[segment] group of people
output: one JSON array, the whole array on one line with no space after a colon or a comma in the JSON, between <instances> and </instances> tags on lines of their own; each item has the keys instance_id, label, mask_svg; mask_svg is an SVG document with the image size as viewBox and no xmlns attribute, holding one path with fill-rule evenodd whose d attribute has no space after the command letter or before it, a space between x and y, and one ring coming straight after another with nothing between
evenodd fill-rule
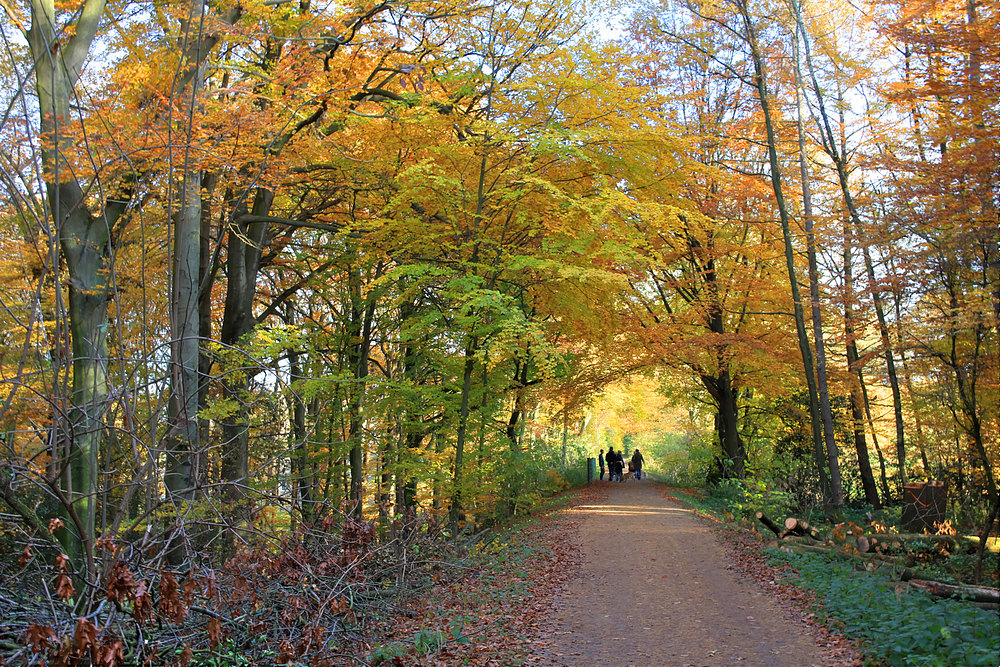
<instances>
[{"instance_id":1,"label":"group of people","mask_svg":"<svg viewBox=\"0 0 1000 667\"><path fill-rule=\"evenodd\" d=\"M600 451L598 459L600 470L600 479L603 480L607 468L609 481L623 481L624 477L624 470L626 463L622 451L616 452L611 445L606 453ZM644 462L643 456L637 447L627 464L629 472L634 473L635 479L639 480L642 476L642 469Z\"/></svg>"}]
</instances>

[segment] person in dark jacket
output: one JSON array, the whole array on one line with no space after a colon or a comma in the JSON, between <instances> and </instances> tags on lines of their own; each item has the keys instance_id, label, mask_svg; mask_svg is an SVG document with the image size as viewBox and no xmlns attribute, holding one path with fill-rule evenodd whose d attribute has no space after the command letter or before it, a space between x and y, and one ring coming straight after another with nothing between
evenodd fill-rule
<instances>
[{"instance_id":1,"label":"person in dark jacket","mask_svg":"<svg viewBox=\"0 0 1000 667\"><path fill-rule=\"evenodd\" d=\"M606 471L605 466L605 459L603 450L599 450L598 462L600 470L600 474L599 479L602 480L604 479L605 471Z\"/></svg>"},{"instance_id":2,"label":"person in dark jacket","mask_svg":"<svg viewBox=\"0 0 1000 667\"><path fill-rule=\"evenodd\" d=\"M622 476L622 455L619 453L614 451L610 445L605 459L609 469L609 481L620 481Z\"/></svg>"},{"instance_id":3,"label":"person in dark jacket","mask_svg":"<svg viewBox=\"0 0 1000 667\"><path fill-rule=\"evenodd\" d=\"M641 473L644 462L643 456L638 448L636 448L631 458L631 462L635 478L637 480L641 479Z\"/></svg>"}]
</instances>

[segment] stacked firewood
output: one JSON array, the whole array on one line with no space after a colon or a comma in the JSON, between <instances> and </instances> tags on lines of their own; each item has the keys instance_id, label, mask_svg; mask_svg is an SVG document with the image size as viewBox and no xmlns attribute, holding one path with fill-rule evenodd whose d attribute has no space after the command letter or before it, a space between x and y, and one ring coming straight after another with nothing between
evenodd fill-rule
<instances>
[{"instance_id":1,"label":"stacked firewood","mask_svg":"<svg viewBox=\"0 0 1000 667\"><path fill-rule=\"evenodd\" d=\"M787 517L782 525L776 524L759 510L755 518L777 537L770 545L788 552L801 554L814 553L855 561L865 569L872 570L886 565L892 567L902 582L936 596L965 600L987 609L1000 610L1000 589L983 586L958 585L917 578L906 559L896 554L912 551L908 546L925 546L929 544L952 553L975 548L977 538L948 535L868 533L855 524L839 524L827 532L821 532L807 521L794 517Z\"/></svg>"}]
</instances>

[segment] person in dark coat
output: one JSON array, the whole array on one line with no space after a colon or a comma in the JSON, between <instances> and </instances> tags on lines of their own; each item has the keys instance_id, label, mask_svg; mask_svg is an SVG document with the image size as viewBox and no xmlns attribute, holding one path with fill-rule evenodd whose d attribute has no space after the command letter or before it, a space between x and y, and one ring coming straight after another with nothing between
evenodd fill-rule
<instances>
[{"instance_id":1,"label":"person in dark coat","mask_svg":"<svg viewBox=\"0 0 1000 667\"><path fill-rule=\"evenodd\" d=\"M643 456L638 448L636 448L631 458L631 462L635 478L637 480L641 479L641 473L644 462Z\"/></svg>"},{"instance_id":2,"label":"person in dark coat","mask_svg":"<svg viewBox=\"0 0 1000 667\"><path fill-rule=\"evenodd\" d=\"M613 447L609 446L608 452L605 459L609 469L609 481L615 481L621 478L622 456L613 450Z\"/></svg>"},{"instance_id":3,"label":"person in dark coat","mask_svg":"<svg viewBox=\"0 0 1000 667\"><path fill-rule=\"evenodd\" d=\"M605 459L603 450L599 450L598 462L600 470L600 474L599 479L602 480L604 479L605 471Z\"/></svg>"}]
</instances>

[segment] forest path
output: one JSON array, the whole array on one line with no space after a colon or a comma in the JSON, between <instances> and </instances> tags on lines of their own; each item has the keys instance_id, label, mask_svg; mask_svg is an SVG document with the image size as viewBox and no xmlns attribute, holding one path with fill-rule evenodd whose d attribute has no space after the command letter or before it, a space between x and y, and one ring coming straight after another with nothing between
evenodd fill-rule
<instances>
[{"instance_id":1,"label":"forest path","mask_svg":"<svg viewBox=\"0 0 1000 667\"><path fill-rule=\"evenodd\" d=\"M580 562L578 573L555 593L544 635L528 664L582 667L719 665L796 666L845 664L826 653L796 610L780 606L751 580L727 565L726 550L704 520L662 495L662 488L649 481L628 480L622 483L594 482L607 488L604 501L573 506L566 514L577 526L567 539L575 540Z\"/></svg>"}]
</instances>

